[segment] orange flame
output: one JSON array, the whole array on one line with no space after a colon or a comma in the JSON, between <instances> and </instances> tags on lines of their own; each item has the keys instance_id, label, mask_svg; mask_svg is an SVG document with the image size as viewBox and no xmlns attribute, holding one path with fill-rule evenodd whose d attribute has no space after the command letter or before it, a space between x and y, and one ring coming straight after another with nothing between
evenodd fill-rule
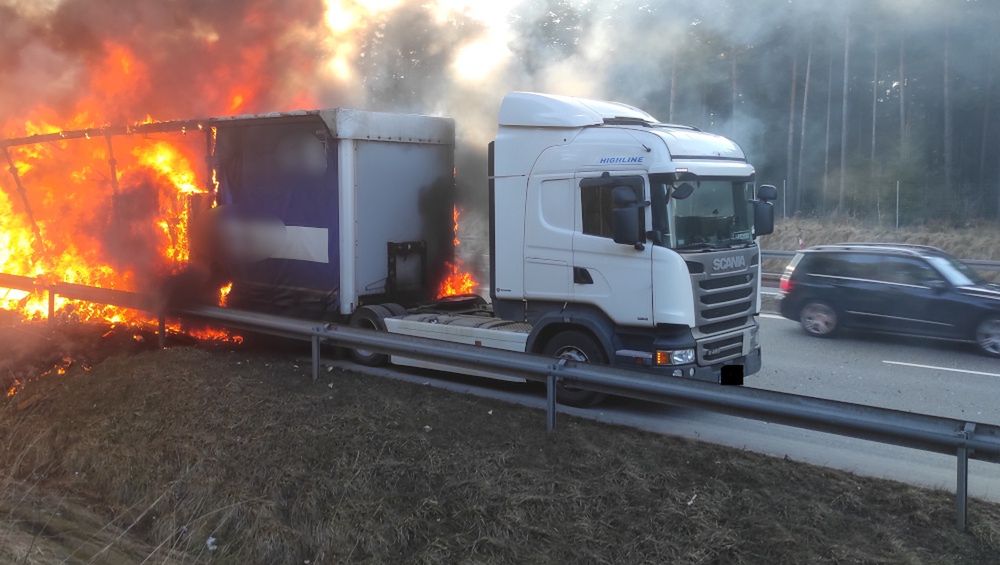
<instances>
[{"instance_id":1,"label":"orange flame","mask_svg":"<svg viewBox=\"0 0 1000 565\"><path fill-rule=\"evenodd\" d=\"M188 225L197 205L210 199L199 199L214 187L211 173L198 171L192 163L204 163L204 137L186 136L182 133L142 136L119 136L107 139L99 135L8 148L13 171L0 170L0 273L62 281L110 289L147 292L157 277L181 269L189 259ZM122 125L116 106L129 107L150 91L150 74L145 63L126 45L105 42L103 57L95 58L88 72L92 89L83 93L69 107L59 110L42 105L24 109L23 119L0 122L0 137L56 133L65 129L100 128L102 114ZM146 315L116 307L71 301L57 296L54 311L77 319L146 324L152 320ZM29 319L47 316L48 304L45 294L0 288L0 307ZM153 123L155 117L146 113L140 123ZM6 169L5 155L0 151L0 160Z\"/></svg>"},{"instance_id":2,"label":"orange flame","mask_svg":"<svg viewBox=\"0 0 1000 565\"><path fill-rule=\"evenodd\" d=\"M438 298L473 294L478 287L478 283L470 272L466 271L463 262L456 254L454 260L446 264L448 271L438 290ZM456 251L461 244L459 236L459 229L460 211L456 205L453 209L453 245Z\"/></svg>"}]
</instances>

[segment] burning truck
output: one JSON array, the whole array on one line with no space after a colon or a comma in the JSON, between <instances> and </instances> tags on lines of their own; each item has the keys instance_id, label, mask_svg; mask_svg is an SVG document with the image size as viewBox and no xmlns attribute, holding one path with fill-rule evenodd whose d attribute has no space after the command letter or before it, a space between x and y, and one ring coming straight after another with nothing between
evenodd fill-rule
<instances>
[{"instance_id":1,"label":"burning truck","mask_svg":"<svg viewBox=\"0 0 1000 565\"><path fill-rule=\"evenodd\" d=\"M231 254L254 259L232 277L231 306L342 320L372 330L649 370L677 377L738 383L761 367L758 333L760 254L754 238L773 229L773 186L754 191L754 169L734 142L687 127L661 124L646 112L621 104L528 93L511 93L500 106L498 138L489 146L490 224L490 298L464 294L440 299L455 272L450 216L458 213L444 197L452 189L454 123L447 118L338 110L240 118L214 124L218 131L216 155L219 209L241 209L230 235L221 237ZM358 350L350 352L356 362L442 368L417 360ZM562 402L586 406L601 400L595 392L560 390ZM480 371L482 377L510 378Z\"/></svg>"},{"instance_id":2,"label":"burning truck","mask_svg":"<svg viewBox=\"0 0 1000 565\"><path fill-rule=\"evenodd\" d=\"M501 103L496 140L489 145L489 300L472 292L477 285L455 256L459 210L453 205L455 125L449 118L337 109L246 116L144 126L207 131L213 209L192 214L191 266L184 287L194 286L210 297L224 286L229 307L350 323L356 327L500 349L539 353L581 362L605 363L678 377L738 385L762 366L757 319L760 308L760 254L755 238L772 232L774 187L755 185L753 168L733 141L684 126L663 124L644 111L623 104L531 93L510 93ZM352 359L366 365L393 364L439 368L422 361L357 349L350 352ZM567 388L559 391L560 402L584 406L600 402L601 394ZM475 372L479 376L507 379L517 376Z\"/></svg>"}]
</instances>

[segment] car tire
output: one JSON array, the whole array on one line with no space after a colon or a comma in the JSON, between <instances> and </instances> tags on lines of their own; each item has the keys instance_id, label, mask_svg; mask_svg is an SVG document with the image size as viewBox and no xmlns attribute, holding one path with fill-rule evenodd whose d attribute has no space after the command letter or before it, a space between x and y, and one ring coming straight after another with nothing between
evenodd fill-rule
<instances>
[{"instance_id":1,"label":"car tire","mask_svg":"<svg viewBox=\"0 0 1000 565\"><path fill-rule=\"evenodd\" d=\"M831 306L825 302L813 301L809 301L800 309L799 318L800 323L804 331L811 336L825 338L833 336L839 328L839 317L836 310Z\"/></svg>"},{"instance_id":2,"label":"car tire","mask_svg":"<svg viewBox=\"0 0 1000 565\"><path fill-rule=\"evenodd\" d=\"M991 317L985 319L977 326L976 331L975 340L981 352L987 355L995 357L1000 357L1000 317Z\"/></svg>"},{"instance_id":3,"label":"car tire","mask_svg":"<svg viewBox=\"0 0 1000 565\"><path fill-rule=\"evenodd\" d=\"M581 331L573 330L557 334L544 345L543 354L580 363L607 364L607 356L603 349L593 337ZM557 399L559 403L570 406L579 407L590 407L600 403L606 398L605 394L566 386L560 383L557 392Z\"/></svg>"},{"instance_id":4,"label":"car tire","mask_svg":"<svg viewBox=\"0 0 1000 565\"><path fill-rule=\"evenodd\" d=\"M382 332L386 331L385 318L393 315L392 311L382 305L361 306L352 316L349 323L351 327ZM388 355L359 348L350 349L350 356L353 361L359 364L371 367L385 366L389 360Z\"/></svg>"}]
</instances>

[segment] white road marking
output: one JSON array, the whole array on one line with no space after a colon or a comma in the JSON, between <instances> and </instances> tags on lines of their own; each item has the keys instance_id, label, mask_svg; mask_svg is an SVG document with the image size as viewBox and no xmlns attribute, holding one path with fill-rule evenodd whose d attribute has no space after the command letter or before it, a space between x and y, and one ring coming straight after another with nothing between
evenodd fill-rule
<instances>
[{"instance_id":1,"label":"white road marking","mask_svg":"<svg viewBox=\"0 0 1000 565\"><path fill-rule=\"evenodd\" d=\"M919 368L962 373L985 376L1000 377L1000 373L995 373L953 368L919 364L903 362L883 360L882 362L886 364Z\"/></svg>"}]
</instances>

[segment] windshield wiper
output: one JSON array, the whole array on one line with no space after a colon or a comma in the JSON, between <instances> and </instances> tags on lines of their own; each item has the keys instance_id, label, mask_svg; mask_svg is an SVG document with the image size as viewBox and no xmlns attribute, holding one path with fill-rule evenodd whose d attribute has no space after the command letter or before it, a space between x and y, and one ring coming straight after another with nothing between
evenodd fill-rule
<instances>
[{"instance_id":1,"label":"windshield wiper","mask_svg":"<svg viewBox=\"0 0 1000 565\"><path fill-rule=\"evenodd\" d=\"M731 249L736 247L745 248L753 244L745 240L733 238L733 239L724 240L714 243L701 242L693 243L677 247L676 250L710 250Z\"/></svg>"},{"instance_id":2,"label":"windshield wiper","mask_svg":"<svg viewBox=\"0 0 1000 565\"><path fill-rule=\"evenodd\" d=\"M712 250L716 248L714 245L707 243L701 242L696 243L692 243L677 247L674 249L679 251L686 250L693 250L703 251Z\"/></svg>"},{"instance_id":3,"label":"windshield wiper","mask_svg":"<svg viewBox=\"0 0 1000 565\"><path fill-rule=\"evenodd\" d=\"M745 239L732 238L727 240L720 242L720 245L731 246L729 247L739 246L743 249L752 245L752 241L745 240Z\"/></svg>"}]
</instances>

